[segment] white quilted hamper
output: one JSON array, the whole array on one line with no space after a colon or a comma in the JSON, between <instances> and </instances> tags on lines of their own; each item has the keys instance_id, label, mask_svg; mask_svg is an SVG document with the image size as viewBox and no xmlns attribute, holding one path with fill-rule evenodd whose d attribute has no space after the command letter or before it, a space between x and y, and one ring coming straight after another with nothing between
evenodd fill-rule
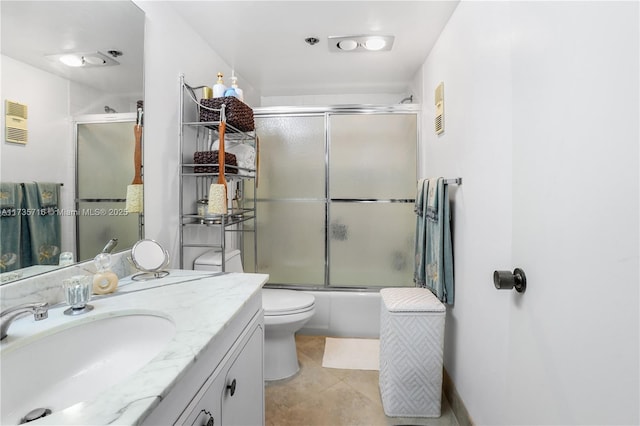
<instances>
[{"instance_id":1,"label":"white quilted hamper","mask_svg":"<svg viewBox=\"0 0 640 426\"><path fill-rule=\"evenodd\" d=\"M439 417L441 413L442 373L445 314L445 307L427 288L385 288L380 291L381 298L380 364L379 384L384 411L387 416L396 417Z\"/></svg>"}]
</instances>

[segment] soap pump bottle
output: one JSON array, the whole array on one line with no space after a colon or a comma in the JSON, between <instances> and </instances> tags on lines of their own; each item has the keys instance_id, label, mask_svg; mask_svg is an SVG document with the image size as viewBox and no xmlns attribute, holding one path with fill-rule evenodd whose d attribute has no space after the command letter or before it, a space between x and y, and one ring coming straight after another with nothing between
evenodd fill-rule
<instances>
[{"instance_id":1,"label":"soap pump bottle","mask_svg":"<svg viewBox=\"0 0 640 426\"><path fill-rule=\"evenodd\" d=\"M213 87L213 96L214 98L223 97L227 88L224 84L223 79L223 74L219 72L218 71L217 77L217 81L215 85Z\"/></svg>"},{"instance_id":2,"label":"soap pump bottle","mask_svg":"<svg viewBox=\"0 0 640 426\"><path fill-rule=\"evenodd\" d=\"M236 94L236 97L242 101L244 101L243 93L242 89L238 87L237 82L237 78L235 75L234 71L232 71L232 78L231 76L232 83L231 87L235 90Z\"/></svg>"}]
</instances>

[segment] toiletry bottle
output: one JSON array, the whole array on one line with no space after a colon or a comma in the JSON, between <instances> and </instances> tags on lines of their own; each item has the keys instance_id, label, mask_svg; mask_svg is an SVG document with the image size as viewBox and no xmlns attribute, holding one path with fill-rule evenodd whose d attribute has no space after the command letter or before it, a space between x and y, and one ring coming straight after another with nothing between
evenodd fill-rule
<instances>
[{"instance_id":1,"label":"toiletry bottle","mask_svg":"<svg viewBox=\"0 0 640 426\"><path fill-rule=\"evenodd\" d=\"M217 81L215 85L213 87L213 96L214 98L223 97L227 88L224 84L223 79L223 74L219 72L217 75Z\"/></svg>"},{"instance_id":2,"label":"toiletry bottle","mask_svg":"<svg viewBox=\"0 0 640 426\"><path fill-rule=\"evenodd\" d=\"M243 90L237 86L237 77L235 76L233 70L231 79L232 83L231 87L235 90L236 94L235 96L242 101L244 101L243 94Z\"/></svg>"},{"instance_id":3,"label":"toiletry bottle","mask_svg":"<svg viewBox=\"0 0 640 426\"><path fill-rule=\"evenodd\" d=\"M232 87L228 87L230 88L227 88L224 94L225 97L233 96L237 98L238 98L236 90Z\"/></svg>"}]
</instances>

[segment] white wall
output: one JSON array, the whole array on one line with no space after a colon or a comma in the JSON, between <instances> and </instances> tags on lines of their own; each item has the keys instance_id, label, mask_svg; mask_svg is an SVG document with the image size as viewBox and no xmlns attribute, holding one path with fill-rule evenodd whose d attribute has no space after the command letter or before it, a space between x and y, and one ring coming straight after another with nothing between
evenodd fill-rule
<instances>
[{"instance_id":1,"label":"white wall","mask_svg":"<svg viewBox=\"0 0 640 426\"><path fill-rule=\"evenodd\" d=\"M4 104L2 117L1 180L13 182L29 182L34 181L59 182L64 184L60 192L61 200L59 208L70 210L74 209L74 193L75 181L73 164L74 160L73 130L69 112L69 81L3 55L2 59L2 102L8 99L28 106L28 141L26 145L10 143L4 140ZM62 251L73 251L75 246L74 234L75 224L73 216L61 216Z\"/></svg>"},{"instance_id":2,"label":"white wall","mask_svg":"<svg viewBox=\"0 0 640 426\"><path fill-rule=\"evenodd\" d=\"M187 83L193 86L214 85L217 72L221 72L225 75L231 75L231 67L182 20L169 3L152 1L134 1L145 13L145 120L144 135L145 235L160 242L171 254L171 267L179 267L179 172L180 150L179 139L179 75L184 74ZM260 95L238 73L238 84L243 90L246 103L253 106L259 105Z\"/></svg>"},{"instance_id":3,"label":"white wall","mask_svg":"<svg viewBox=\"0 0 640 426\"><path fill-rule=\"evenodd\" d=\"M461 2L423 66L424 150L421 167L423 176L463 177L463 185L453 190L456 300L447 317L444 364L476 424L639 424L639 357L638 226L639 210L638 117L638 2ZM527 271L529 287L523 295L494 289L491 277L494 269L511 270L519 265ZM442 80L445 84L445 133L439 137L433 133L433 89Z\"/></svg>"}]
</instances>

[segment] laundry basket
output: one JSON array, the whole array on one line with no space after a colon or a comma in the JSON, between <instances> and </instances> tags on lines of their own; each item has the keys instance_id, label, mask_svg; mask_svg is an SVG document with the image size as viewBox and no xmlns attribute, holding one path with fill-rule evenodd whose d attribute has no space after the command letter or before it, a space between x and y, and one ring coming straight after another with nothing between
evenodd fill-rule
<instances>
[{"instance_id":1,"label":"laundry basket","mask_svg":"<svg viewBox=\"0 0 640 426\"><path fill-rule=\"evenodd\" d=\"M379 383L384 411L387 416L396 417L439 417L441 413L443 346L444 340L445 306L427 288L386 288L381 290L380 369Z\"/></svg>"}]
</instances>

